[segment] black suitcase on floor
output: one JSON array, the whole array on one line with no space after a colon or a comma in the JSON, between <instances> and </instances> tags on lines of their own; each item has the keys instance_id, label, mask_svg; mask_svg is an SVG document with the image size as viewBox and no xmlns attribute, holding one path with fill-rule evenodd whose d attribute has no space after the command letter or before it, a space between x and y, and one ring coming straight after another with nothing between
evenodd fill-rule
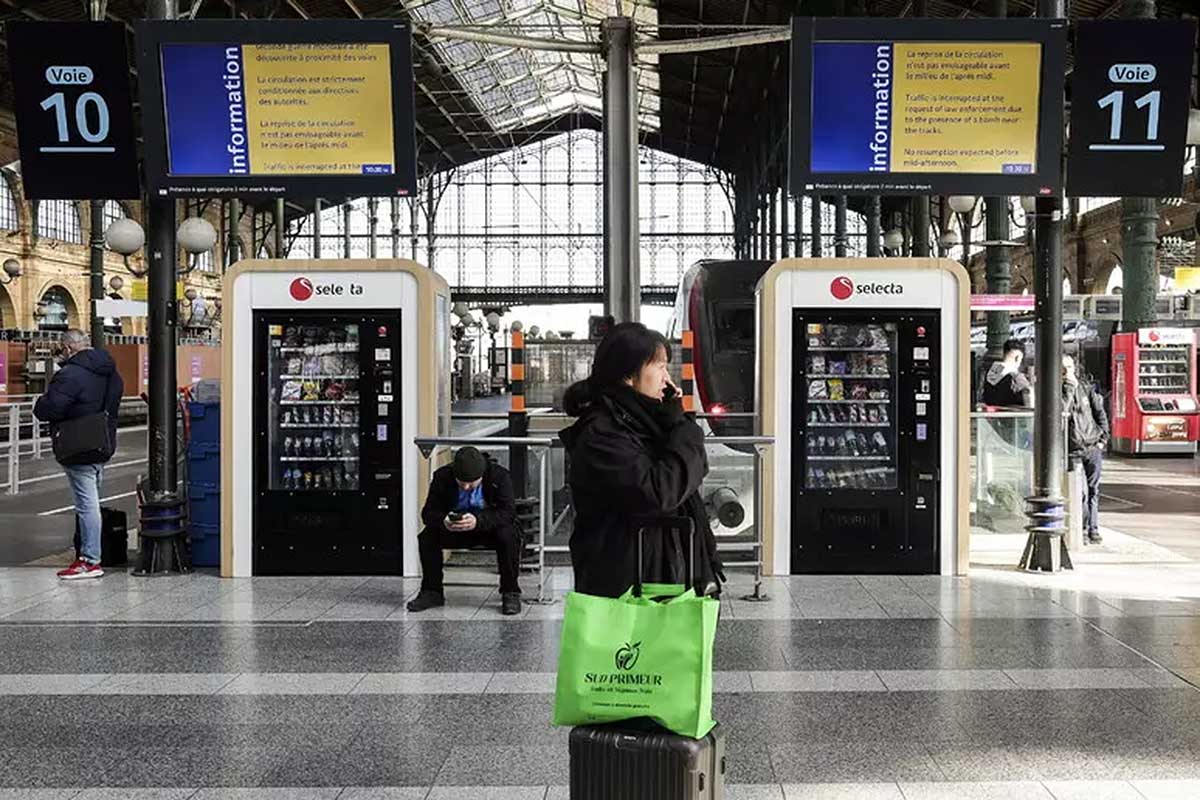
<instances>
[{"instance_id":1,"label":"black suitcase on floor","mask_svg":"<svg viewBox=\"0 0 1200 800\"><path fill-rule=\"evenodd\" d=\"M724 735L718 724L705 738L697 740L674 734L651 722L633 721L603 725L575 727L569 737L570 767L570 800L724 800L726 765Z\"/></svg>"},{"instance_id":2,"label":"black suitcase on floor","mask_svg":"<svg viewBox=\"0 0 1200 800\"><path fill-rule=\"evenodd\" d=\"M647 719L608 724L576 727L569 734L570 800L724 800L726 766L724 735L718 724L706 737L698 740L675 734ZM685 563L685 584L695 584L695 534L693 520L683 517L658 517L639 519L637 565L638 577L634 590L640 597L642 590L642 533L647 526L686 532L688 552Z\"/></svg>"},{"instance_id":3,"label":"black suitcase on floor","mask_svg":"<svg viewBox=\"0 0 1200 800\"><path fill-rule=\"evenodd\" d=\"M126 513L117 509L101 508L102 525L101 546L101 565L105 567L125 566L128 562L128 538ZM75 557L79 559L81 548L81 536L79 520L76 515L74 541Z\"/></svg>"}]
</instances>

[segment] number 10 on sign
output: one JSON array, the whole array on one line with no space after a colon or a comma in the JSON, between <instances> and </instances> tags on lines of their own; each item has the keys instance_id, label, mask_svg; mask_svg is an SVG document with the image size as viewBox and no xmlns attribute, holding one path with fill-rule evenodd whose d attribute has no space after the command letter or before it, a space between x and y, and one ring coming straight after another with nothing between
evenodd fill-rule
<instances>
[{"instance_id":1,"label":"number 10 on sign","mask_svg":"<svg viewBox=\"0 0 1200 800\"><path fill-rule=\"evenodd\" d=\"M67 110L67 102L64 92L56 92L43 100L39 106L45 111L54 110L57 126L57 139L63 146L43 146L38 149L42 152L53 153L81 153L88 152L109 153L114 152L114 147L94 144L104 141L108 137L110 126L110 116L108 106L103 97L95 92L86 92L79 96L75 103L74 114L75 127L84 141L92 144L88 146L71 146L67 144L70 140L70 128ZM94 131L88 119L88 106L95 106L97 118Z\"/></svg>"},{"instance_id":2,"label":"number 10 on sign","mask_svg":"<svg viewBox=\"0 0 1200 800\"><path fill-rule=\"evenodd\" d=\"M1110 124L1109 139L1118 143L1122 135L1125 90L1116 90L1096 101L1099 107L1110 109ZM1137 109L1149 108L1147 117L1145 139L1150 143L1158 139L1158 133L1161 102L1161 91L1153 90L1139 97L1133 102ZM1161 144L1090 144L1089 150L1128 151L1163 151L1166 147Z\"/></svg>"}]
</instances>

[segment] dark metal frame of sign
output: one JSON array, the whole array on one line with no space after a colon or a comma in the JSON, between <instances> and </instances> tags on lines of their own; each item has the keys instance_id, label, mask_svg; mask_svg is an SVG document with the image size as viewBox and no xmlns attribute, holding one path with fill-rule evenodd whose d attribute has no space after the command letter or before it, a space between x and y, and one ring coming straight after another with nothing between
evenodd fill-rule
<instances>
[{"instance_id":1,"label":"dark metal frame of sign","mask_svg":"<svg viewBox=\"0 0 1200 800\"><path fill-rule=\"evenodd\" d=\"M125 25L115 22L13 21L6 23L7 45L13 90L24 193L28 199L135 199L141 196L134 126Z\"/></svg>"},{"instance_id":2,"label":"dark metal frame of sign","mask_svg":"<svg viewBox=\"0 0 1200 800\"><path fill-rule=\"evenodd\" d=\"M1129 196L1158 197L1179 196L1183 191L1186 138L1197 30L1195 21L1180 19L1082 20L1076 24L1072 89L1071 135L1068 151L1067 194L1071 196Z\"/></svg>"},{"instance_id":3,"label":"dark metal frame of sign","mask_svg":"<svg viewBox=\"0 0 1200 800\"><path fill-rule=\"evenodd\" d=\"M411 23L391 20L324 20L316 21L293 20L247 21L219 20L139 20L135 24L145 147L146 190L150 195L164 197L265 197L372 196L410 195L416 192L416 161L414 91ZM390 174L226 175L171 175L168 170L168 123L166 115L161 49L164 44L228 44L232 45L389 44L391 78L394 171Z\"/></svg>"},{"instance_id":4,"label":"dark metal frame of sign","mask_svg":"<svg viewBox=\"0 0 1200 800\"><path fill-rule=\"evenodd\" d=\"M789 188L794 194L975 195L1047 195L1060 191L1062 178L1063 122L1063 91L1065 78L1067 21L1055 19L934 19L792 18ZM811 172L813 42L946 43L1040 43L1041 49L1036 162L1029 173L873 172Z\"/></svg>"}]
</instances>

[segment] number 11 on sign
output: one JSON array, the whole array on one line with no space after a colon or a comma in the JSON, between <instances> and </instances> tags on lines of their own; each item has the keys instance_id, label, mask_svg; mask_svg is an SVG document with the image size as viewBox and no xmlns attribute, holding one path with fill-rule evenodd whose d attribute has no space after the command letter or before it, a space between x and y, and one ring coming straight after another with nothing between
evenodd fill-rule
<instances>
[{"instance_id":1,"label":"number 11 on sign","mask_svg":"<svg viewBox=\"0 0 1200 800\"><path fill-rule=\"evenodd\" d=\"M1110 126L1109 139L1119 143L1122 134L1125 94L1124 90L1116 90L1096 101L1099 107L1110 109ZM1158 133L1161 99L1161 91L1155 90L1140 96L1134 104L1137 109L1149 108L1145 138L1149 143L1158 139ZM1098 151L1163 151L1166 147L1161 144L1091 144L1088 149Z\"/></svg>"}]
</instances>

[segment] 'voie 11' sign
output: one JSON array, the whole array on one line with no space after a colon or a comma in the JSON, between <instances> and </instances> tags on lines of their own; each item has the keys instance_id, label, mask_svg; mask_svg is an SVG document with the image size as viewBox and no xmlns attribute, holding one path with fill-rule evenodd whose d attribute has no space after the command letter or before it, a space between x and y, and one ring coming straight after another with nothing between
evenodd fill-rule
<instances>
[{"instance_id":1,"label":"'voie 11' sign","mask_svg":"<svg viewBox=\"0 0 1200 800\"><path fill-rule=\"evenodd\" d=\"M1079 21L1072 78L1071 130L1066 191L1073 196L1173 196L1181 194L1193 58L1196 50L1196 23L1188 20Z\"/></svg>"},{"instance_id":2,"label":"'voie 11' sign","mask_svg":"<svg viewBox=\"0 0 1200 800\"><path fill-rule=\"evenodd\" d=\"M6 22L6 36L14 94L24 192L31 199L131 199L140 197L136 153L134 141L125 30L120 22Z\"/></svg>"}]
</instances>

